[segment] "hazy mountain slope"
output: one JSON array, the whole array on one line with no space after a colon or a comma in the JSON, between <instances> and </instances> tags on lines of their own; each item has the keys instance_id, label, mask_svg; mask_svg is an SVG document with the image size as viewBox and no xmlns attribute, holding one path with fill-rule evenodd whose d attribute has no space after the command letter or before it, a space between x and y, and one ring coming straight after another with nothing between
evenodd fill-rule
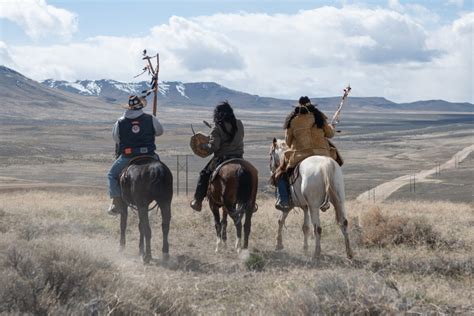
<instances>
[{"instance_id":1,"label":"hazy mountain slope","mask_svg":"<svg viewBox=\"0 0 474 316\"><path fill-rule=\"evenodd\" d=\"M85 120L90 118L93 112L95 121L99 117L104 118L117 116L116 106L111 105L96 97L85 97L77 94L49 88L44 85L32 80L13 70L0 65L0 118L5 119L18 118L33 119L52 119L58 122L65 120Z\"/></svg>"}]
</instances>

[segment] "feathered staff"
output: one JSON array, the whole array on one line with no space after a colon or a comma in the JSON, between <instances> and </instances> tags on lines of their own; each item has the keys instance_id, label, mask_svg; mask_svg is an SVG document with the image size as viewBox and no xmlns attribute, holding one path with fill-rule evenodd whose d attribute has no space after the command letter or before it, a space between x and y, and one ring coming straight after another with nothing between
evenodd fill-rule
<instances>
[{"instance_id":1,"label":"feathered staff","mask_svg":"<svg viewBox=\"0 0 474 316\"><path fill-rule=\"evenodd\" d=\"M147 51L146 48L143 52L143 57L142 59L147 61L147 65L143 68L143 72L138 75L135 76L135 78L143 74L148 71L148 74L152 76L152 77L150 84L151 88L152 89L143 91L141 92L147 96L153 91L154 95L153 102L153 115L156 116L157 106L158 83L159 65L160 67L159 60L159 55L157 52L156 56L149 56L147 55ZM152 61L151 60L156 57L156 67L153 67Z\"/></svg>"},{"instance_id":2,"label":"feathered staff","mask_svg":"<svg viewBox=\"0 0 474 316\"><path fill-rule=\"evenodd\" d=\"M344 105L349 93L350 93L351 89L350 85L349 85L343 90L344 92L341 101L337 110L333 116L331 122L332 125L335 125L339 123L339 116L343 106L345 106Z\"/></svg>"}]
</instances>

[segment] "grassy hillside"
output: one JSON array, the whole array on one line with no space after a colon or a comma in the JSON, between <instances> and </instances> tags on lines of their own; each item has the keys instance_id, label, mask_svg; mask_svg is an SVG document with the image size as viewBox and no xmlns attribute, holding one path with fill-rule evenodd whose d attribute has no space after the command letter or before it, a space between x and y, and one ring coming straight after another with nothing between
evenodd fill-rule
<instances>
[{"instance_id":1,"label":"grassy hillside","mask_svg":"<svg viewBox=\"0 0 474 316\"><path fill-rule=\"evenodd\" d=\"M356 255L352 262L346 261L342 236L334 221L333 209L321 215L323 231L322 244L323 260L317 265L311 261L312 250L307 256L302 251L302 212L293 212L288 218L283 251L274 251L278 212L273 209L273 200L259 200L260 208L254 217L249 255L237 254L232 247L235 237L234 225L229 225L229 247L218 254L214 253L215 235L210 211L206 208L202 213L194 213L189 208L187 199L180 197L173 200L173 216L170 234L170 262L161 261L161 221L157 213L152 212L153 246L154 261L145 267L138 259L137 216L131 212L127 247L123 253L118 253L118 219L104 214L108 201L102 193L75 189L59 191L17 191L0 193L0 313L66 314L99 313L121 314L134 312L140 314L217 314L250 313L265 314L392 313L409 312L469 314L474 312L472 287L474 258L472 254L474 212L471 204L440 202L393 202L379 205L349 202L350 234ZM315 245L310 239L310 250Z\"/></svg>"}]
</instances>

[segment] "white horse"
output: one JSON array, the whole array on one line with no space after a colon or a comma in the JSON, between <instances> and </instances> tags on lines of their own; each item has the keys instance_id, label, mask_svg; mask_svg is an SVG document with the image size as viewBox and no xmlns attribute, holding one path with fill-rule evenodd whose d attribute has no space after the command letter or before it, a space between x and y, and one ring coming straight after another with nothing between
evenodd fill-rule
<instances>
[{"instance_id":1,"label":"white horse","mask_svg":"<svg viewBox=\"0 0 474 316\"><path fill-rule=\"evenodd\" d=\"M336 220L339 225L345 240L346 253L348 258L352 260L353 254L350 244L347 230L348 224L344 203L345 198L344 183L342 171L337 162L331 158L323 156L310 156L302 161L299 166L299 176L290 188L290 192L294 205L301 208L304 213L304 221L302 229L304 236L304 247L305 253L308 249L308 238L310 230L310 218L314 228L315 242L315 251L313 257L316 261L320 259L321 251L320 239L322 230L320 224L319 211L321 207L329 202L331 202L335 209ZM273 175L284 160L284 153L288 148L285 142L274 138L270 153L270 169ZM283 249L282 230L289 212L282 212L278 222L279 224L276 250Z\"/></svg>"}]
</instances>

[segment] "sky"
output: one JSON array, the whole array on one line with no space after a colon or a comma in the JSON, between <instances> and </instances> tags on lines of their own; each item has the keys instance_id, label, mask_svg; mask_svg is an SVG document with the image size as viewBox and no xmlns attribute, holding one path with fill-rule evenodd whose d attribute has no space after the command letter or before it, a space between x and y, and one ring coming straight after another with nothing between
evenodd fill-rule
<instances>
[{"instance_id":1,"label":"sky","mask_svg":"<svg viewBox=\"0 0 474 316\"><path fill-rule=\"evenodd\" d=\"M150 54L160 53L160 80L190 82L212 81L233 89L263 96L296 99L302 95L321 97L341 95L343 88L350 82L353 96L381 96L396 102L409 102L419 100L442 99L453 102L474 102L473 65L474 12L472 0L403 1L399 0L376 1L372 0L359 1L239 0L174 0L164 1L140 0L134 1L114 0L0 0L0 63L36 80L53 79L59 80L110 79L127 82L148 79L144 77L133 78L145 67L140 53L146 48Z\"/></svg>"}]
</instances>

